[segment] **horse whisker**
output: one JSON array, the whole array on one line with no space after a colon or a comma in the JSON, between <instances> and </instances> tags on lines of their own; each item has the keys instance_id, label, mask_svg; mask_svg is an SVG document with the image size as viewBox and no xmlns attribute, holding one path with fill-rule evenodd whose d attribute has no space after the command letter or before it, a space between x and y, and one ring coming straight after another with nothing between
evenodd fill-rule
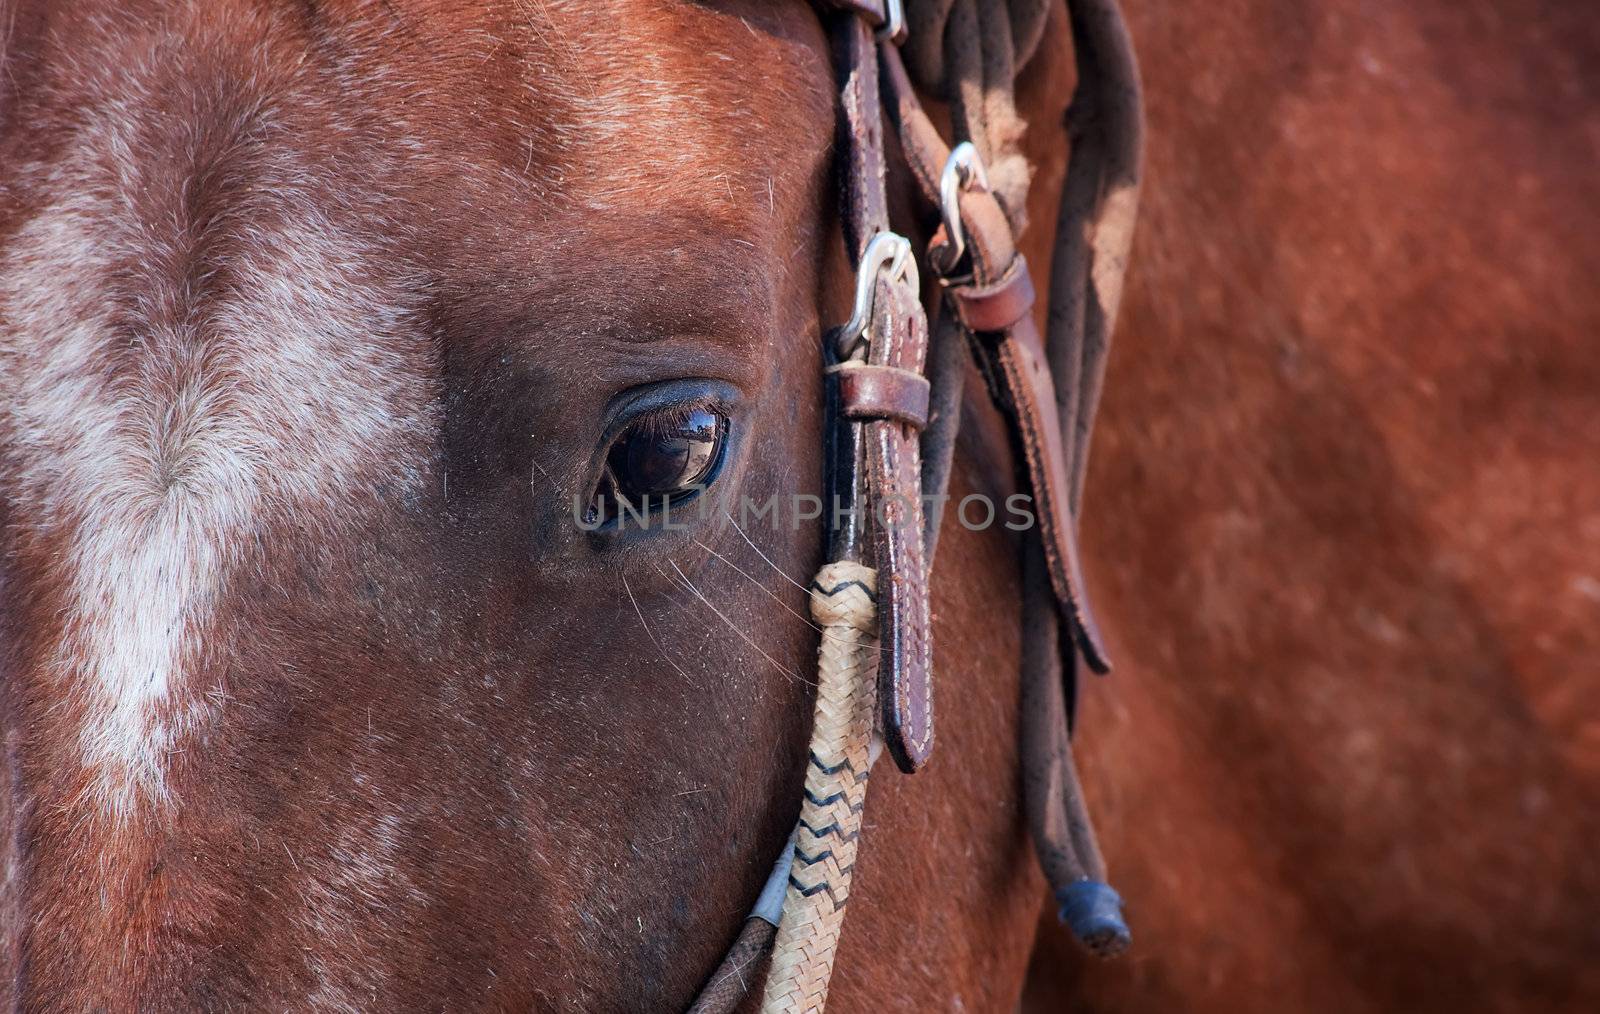
<instances>
[{"instance_id":1,"label":"horse whisker","mask_svg":"<svg viewBox=\"0 0 1600 1014\"><path fill-rule=\"evenodd\" d=\"M626 574L621 574L622 583L645 632L665 661L677 671L691 688L698 686L685 670L668 655L663 646L651 629L627 581Z\"/></svg>"},{"instance_id":2,"label":"horse whisker","mask_svg":"<svg viewBox=\"0 0 1600 1014\"><path fill-rule=\"evenodd\" d=\"M722 562L750 581L771 598L792 614L801 619L814 629L821 631L823 629L811 619L792 607L779 596L764 585L760 580L755 578L732 561L696 538L695 544L715 558Z\"/></svg>"},{"instance_id":3,"label":"horse whisker","mask_svg":"<svg viewBox=\"0 0 1600 1014\"><path fill-rule=\"evenodd\" d=\"M823 637L843 643L845 640L831 634L823 627L791 606L762 583L730 560L696 538L695 544L722 562L753 583L761 590L793 615L799 618Z\"/></svg>"},{"instance_id":4,"label":"horse whisker","mask_svg":"<svg viewBox=\"0 0 1600 1014\"><path fill-rule=\"evenodd\" d=\"M789 678L796 681L814 685L813 681L804 680L792 671L773 658L705 597L675 562L668 561L688 589L720 619L743 640L772 665Z\"/></svg>"},{"instance_id":5,"label":"horse whisker","mask_svg":"<svg viewBox=\"0 0 1600 1014\"><path fill-rule=\"evenodd\" d=\"M808 586L796 580L769 558L749 537L734 519L731 513L724 513L734 529L765 563L786 580L809 595L810 591Z\"/></svg>"}]
</instances>

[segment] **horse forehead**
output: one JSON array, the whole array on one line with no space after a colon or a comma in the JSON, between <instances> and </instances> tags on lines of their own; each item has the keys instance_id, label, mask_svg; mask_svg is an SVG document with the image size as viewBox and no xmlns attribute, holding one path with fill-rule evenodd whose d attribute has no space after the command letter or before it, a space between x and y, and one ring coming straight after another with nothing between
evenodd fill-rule
<instances>
[{"instance_id":1,"label":"horse forehead","mask_svg":"<svg viewBox=\"0 0 1600 1014\"><path fill-rule=\"evenodd\" d=\"M806 3L702 3L685 0L516 0L508 5L442 4L436 0L402 0L384 46L367 51L379 78L407 81L394 106L399 116L418 109L411 90L421 87L445 115L441 120L420 111L420 128L458 141L463 130L479 133L478 142L496 148L511 176L522 170L546 194L582 198L604 209L613 200L632 200L657 208L671 202L769 206L810 175L833 140L833 96L826 44L817 18Z\"/></svg>"},{"instance_id":2,"label":"horse forehead","mask_svg":"<svg viewBox=\"0 0 1600 1014\"><path fill-rule=\"evenodd\" d=\"M232 95L257 100L266 116L285 115L304 132L299 144L342 146L363 138L407 146L419 178L461 183L461 176L523 178L540 197L576 196L603 204L610 198L692 201L696 193L720 193L731 203L773 203L788 196L783 185L812 171L832 143L834 102L827 48L820 23L808 3L761 0L512 0L493 5L470 0L317 0L284 0L268 5L230 0L89 0L78 9L46 14L59 82L131 104L175 104L172 113L209 115Z\"/></svg>"}]
</instances>

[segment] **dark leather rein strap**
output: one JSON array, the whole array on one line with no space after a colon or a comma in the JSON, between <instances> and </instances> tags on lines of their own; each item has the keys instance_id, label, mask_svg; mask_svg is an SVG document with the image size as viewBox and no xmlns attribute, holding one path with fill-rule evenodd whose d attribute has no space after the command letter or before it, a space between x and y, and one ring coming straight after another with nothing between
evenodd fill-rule
<instances>
[{"instance_id":1,"label":"dark leather rein strap","mask_svg":"<svg viewBox=\"0 0 1600 1014\"><path fill-rule=\"evenodd\" d=\"M1007 214L985 185L971 145L949 148L920 106L896 49L884 46L882 64L889 109L908 164L926 200L940 207L944 220L930 243L927 259L944 292L943 313L967 339L995 402L1007 419L1037 520L1024 568L1025 582L1029 581L1029 561L1042 557L1050 594L1076 649L1063 651L1069 675L1079 656L1092 671L1104 674L1111 668L1098 627L1088 606L1077 543L1077 524L1073 492L1082 478L1069 472L1068 438L1076 435L1073 422L1060 419L1056 384L1034 318L1035 290L1027 261L1018 251ZM1024 619L1023 679L1024 707L1021 750L1027 815L1039 858L1061 908L1061 918L1091 951L1106 957L1124 951L1130 939L1118 894L1105 883L1105 866L1082 795L1069 743L1071 693L1062 684L1054 630ZM1071 229L1092 229L1093 223L1072 223L1057 235L1057 257L1068 246ZM1079 38L1080 62L1089 47Z\"/></svg>"},{"instance_id":2,"label":"dark leather rein strap","mask_svg":"<svg viewBox=\"0 0 1600 1014\"><path fill-rule=\"evenodd\" d=\"M1035 290L1027 261L1018 253L1008 218L994 195L968 177L956 190L959 218L940 227L930 246L928 259L943 287L947 308L968 335L995 402L1005 414L1026 465L1025 478L1034 503L1039 534L1048 564L1051 583L1064 618L1090 667L1103 674L1111 667L1084 592L1055 387L1034 317ZM916 98L897 50L886 47L882 56L889 109L914 177L929 203L940 208L946 197L952 154ZM963 235L959 255L950 232L958 227Z\"/></svg>"}]
</instances>

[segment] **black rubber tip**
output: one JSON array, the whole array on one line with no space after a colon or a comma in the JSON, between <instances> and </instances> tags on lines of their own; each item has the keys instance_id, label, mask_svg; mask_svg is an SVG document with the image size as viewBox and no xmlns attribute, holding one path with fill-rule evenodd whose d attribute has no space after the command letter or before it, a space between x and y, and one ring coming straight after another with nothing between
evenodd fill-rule
<instances>
[{"instance_id":1,"label":"black rubber tip","mask_svg":"<svg viewBox=\"0 0 1600 1014\"><path fill-rule=\"evenodd\" d=\"M1091 953L1103 958L1115 957L1125 951L1131 943L1131 932L1123 917L1121 897L1112 887L1100 882L1084 879L1055 890L1055 898L1060 906L1059 918Z\"/></svg>"}]
</instances>

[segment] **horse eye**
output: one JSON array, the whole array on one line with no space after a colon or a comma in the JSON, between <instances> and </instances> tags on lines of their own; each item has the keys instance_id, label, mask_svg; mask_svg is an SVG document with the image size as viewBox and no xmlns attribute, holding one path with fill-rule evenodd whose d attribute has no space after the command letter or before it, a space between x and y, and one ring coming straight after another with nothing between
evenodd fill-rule
<instances>
[{"instance_id":1,"label":"horse eye","mask_svg":"<svg viewBox=\"0 0 1600 1014\"><path fill-rule=\"evenodd\" d=\"M608 452L606 474L596 494L594 515L610 518L620 511L623 501L636 510L646 510L679 500L694 493L712 478L721 461L728 425L727 416L713 409L701 407L679 412L663 413L637 420L618 436Z\"/></svg>"}]
</instances>

